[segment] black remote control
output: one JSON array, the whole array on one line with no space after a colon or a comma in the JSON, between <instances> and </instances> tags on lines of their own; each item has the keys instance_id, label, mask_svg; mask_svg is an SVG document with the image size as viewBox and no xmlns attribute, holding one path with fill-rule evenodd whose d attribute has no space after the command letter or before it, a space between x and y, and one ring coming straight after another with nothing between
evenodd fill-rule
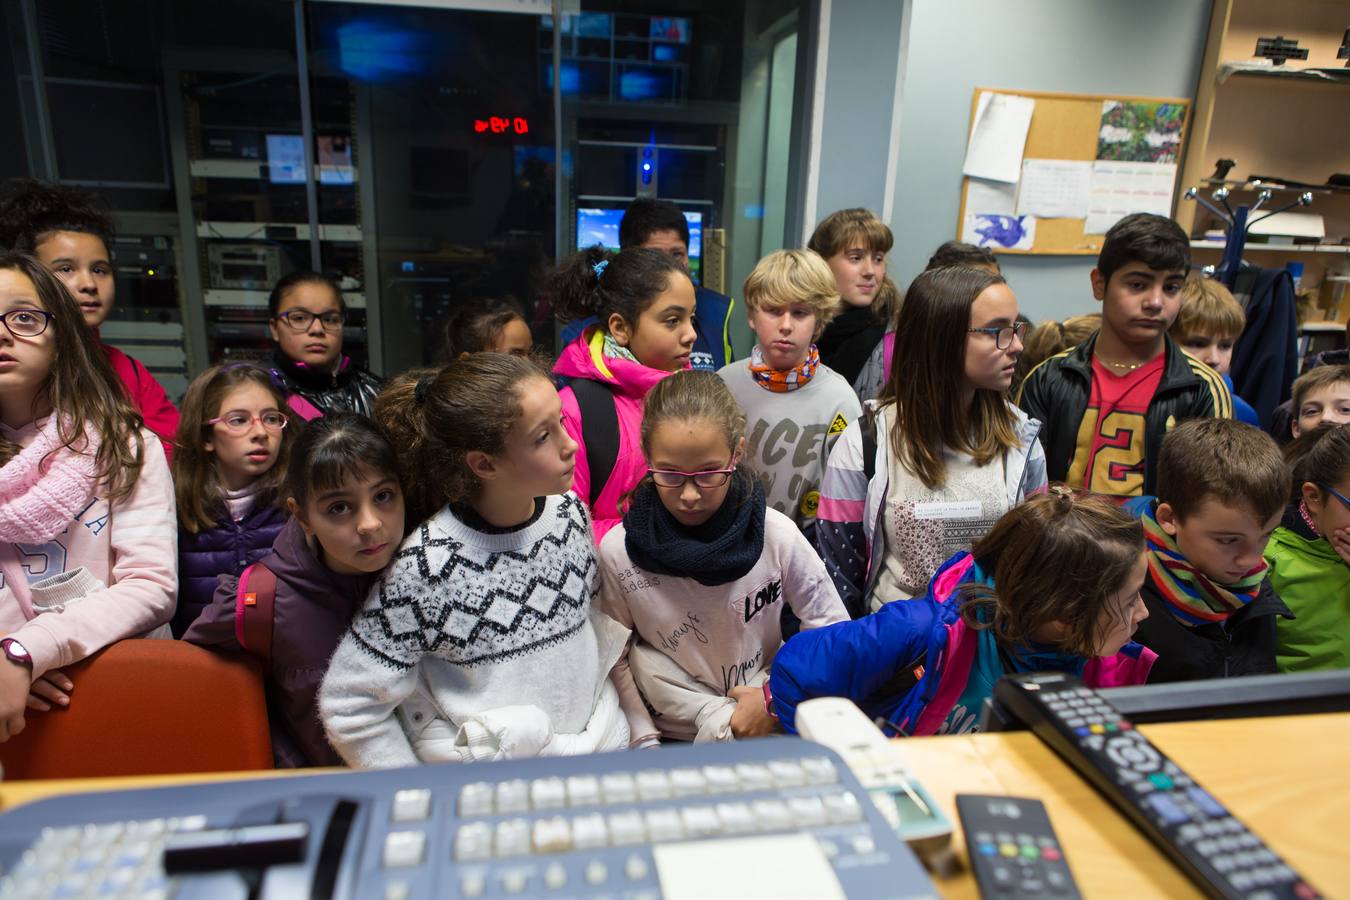
<instances>
[{"instance_id":1,"label":"black remote control","mask_svg":"<svg viewBox=\"0 0 1350 900\"><path fill-rule=\"evenodd\" d=\"M1205 893L1217 898L1314 900L1321 894L1145 737L1119 712L1075 677L1057 672L1003 677L995 686L994 699L1020 720L1092 783L1166 853Z\"/></svg>"},{"instance_id":2,"label":"black remote control","mask_svg":"<svg viewBox=\"0 0 1350 900\"><path fill-rule=\"evenodd\" d=\"M1039 800L1001 796L958 794L956 801L970 862L982 896L1022 900L1033 898L1080 898L1079 893L1043 805Z\"/></svg>"}]
</instances>

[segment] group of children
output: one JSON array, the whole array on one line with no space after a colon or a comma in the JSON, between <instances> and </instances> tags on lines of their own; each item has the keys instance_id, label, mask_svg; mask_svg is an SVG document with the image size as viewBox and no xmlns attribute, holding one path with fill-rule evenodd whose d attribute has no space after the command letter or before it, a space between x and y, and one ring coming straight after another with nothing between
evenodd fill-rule
<instances>
[{"instance_id":1,"label":"group of children","mask_svg":"<svg viewBox=\"0 0 1350 900\"><path fill-rule=\"evenodd\" d=\"M1350 368L1326 365L1295 384L1290 447L1231 419L1234 402L1221 372L1234 320L1187 308L1188 241L1174 222L1130 215L1109 232L1091 282L1102 307L1099 329L1035 365L1021 370L1029 326L993 257L977 248L946 244L901 297L884 272L891 231L866 210L843 210L820 223L810 248L769 253L745 281L743 297L756 344L747 356L706 372L708 313L680 255L678 227L660 228L616 254L594 247L560 264L553 282L559 319L585 322L549 371L534 354L520 308L497 298L471 301L446 326L446 362L380 382L341 356L345 305L336 284L310 272L283 278L268 303L276 354L269 366L229 362L198 375L162 448L123 369L87 316L112 290L60 275L106 267L107 234L70 215L29 219L42 186L28 185L0 220L30 222L0 265L0 646L0 740L22 729L25 713L79 701L61 667L124 637L165 634L265 661L277 764L379 766L587 752L793 731L796 704L815 695L848 696L899 735L969 732L1001 674L1048 669L1071 671L1093 686L1350 665Z\"/></svg>"}]
</instances>

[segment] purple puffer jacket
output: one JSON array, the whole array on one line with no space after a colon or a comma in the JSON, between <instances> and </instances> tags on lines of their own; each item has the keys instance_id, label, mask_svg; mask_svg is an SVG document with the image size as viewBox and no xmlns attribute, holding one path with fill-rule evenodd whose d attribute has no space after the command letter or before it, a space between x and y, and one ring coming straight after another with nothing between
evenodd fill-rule
<instances>
[{"instance_id":1,"label":"purple puffer jacket","mask_svg":"<svg viewBox=\"0 0 1350 900\"><path fill-rule=\"evenodd\" d=\"M245 567L270 553L273 544L289 517L288 513L275 504L254 507L241 521L235 522L228 517L215 528L195 534L179 529L178 537L179 585L177 609L171 623L172 634L178 638L211 602L220 575L240 575Z\"/></svg>"},{"instance_id":2,"label":"purple puffer jacket","mask_svg":"<svg viewBox=\"0 0 1350 900\"><path fill-rule=\"evenodd\" d=\"M381 573L350 575L335 573L318 560L299 522L293 519L284 526L273 547L273 552L260 561L277 576L273 621L272 661L267 674L268 704L275 760L278 767L340 766L344 763L328 743L318 714L317 694L331 658L352 617ZM238 576L221 576L212 602L184 634L183 640L214 649L243 652L236 635L235 613L238 588Z\"/></svg>"}]
</instances>

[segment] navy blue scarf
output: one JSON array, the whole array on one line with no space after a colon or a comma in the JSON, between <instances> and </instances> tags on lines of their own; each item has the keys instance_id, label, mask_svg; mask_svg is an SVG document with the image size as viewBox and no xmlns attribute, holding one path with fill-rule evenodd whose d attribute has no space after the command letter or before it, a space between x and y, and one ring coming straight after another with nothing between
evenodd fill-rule
<instances>
[{"instance_id":1,"label":"navy blue scarf","mask_svg":"<svg viewBox=\"0 0 1350 900\"><path fill-rule=\"evenodd\" d=\"M766 502L763 488L757 480L738 473L733 476L724 502L708 521L697 527L685 527L672 516L661 501L654 484L648 479L639 485L624 520L626 550L632 561L648 572L692 579L705 586L714 586L733 582L745 576L759 560L764 547Z\"/></svg>"}]
</instances>

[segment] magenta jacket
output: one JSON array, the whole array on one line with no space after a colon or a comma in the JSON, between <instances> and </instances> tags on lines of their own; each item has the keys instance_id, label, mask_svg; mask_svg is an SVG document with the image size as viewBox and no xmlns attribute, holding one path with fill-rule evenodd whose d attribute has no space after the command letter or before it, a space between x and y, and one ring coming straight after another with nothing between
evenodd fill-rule
<instances>
[{"instance_id":1,"label":"magenta jacket","mask_svg":"<svg viewBox=\"0 0 1350 900\"><path fill-rule=\"evenodd\" d=\"M647 466L640 443L643 401L648 391L658 382L671 374L624 359L604 357L603 352L604 336L598 327L591 326L563 350L553 370L555 375L570 379L583 378L603 383L613 391L619 428L619 449L614 467L591 513L596 544L622 519L620 500L645 477ZM560 390L564 428L578 444L572 492L586 503L590 495L591 475L583 436L581 414L570 386Z\"/></svg>"}]
</instances>

